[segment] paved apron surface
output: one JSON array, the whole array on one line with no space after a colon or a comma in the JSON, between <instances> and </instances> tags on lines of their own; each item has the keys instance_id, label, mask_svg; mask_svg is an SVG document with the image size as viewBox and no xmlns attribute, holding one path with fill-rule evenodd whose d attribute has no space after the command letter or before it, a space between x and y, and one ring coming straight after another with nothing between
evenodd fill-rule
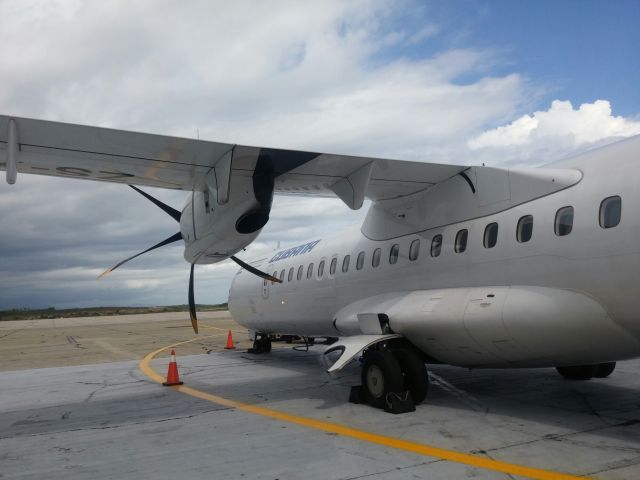
<instances>
[{"instance_id":1,"label":"paved apron surface","mask_svg":"<svg viewBox=\"0 0 640 480\"><path fill-rule=\"evenodd\" d=\"M198 399L152 383L138 369L137 361L0 373L0 478L174 478L179 475L188 478L340 479L459 478L513 478L506 474L421 455L257 415ZM178 348L180 374L188 387L236 401L322 422L487 458L546 470L614 479L640 479L640 383L637 379L640 361L623 362L610 379L567 383L550 370L475 371L433 366L430 398L412 414L393 416L365 406L346 404L349 387L360 380L357 365L334 379L324 373L323 359L317 352L303 353L286 349L274 351L271 355L251 356L238 350L182 357ZM153 363L154 370L166 372L166 357Z\"/></svg>"}]
</instances>

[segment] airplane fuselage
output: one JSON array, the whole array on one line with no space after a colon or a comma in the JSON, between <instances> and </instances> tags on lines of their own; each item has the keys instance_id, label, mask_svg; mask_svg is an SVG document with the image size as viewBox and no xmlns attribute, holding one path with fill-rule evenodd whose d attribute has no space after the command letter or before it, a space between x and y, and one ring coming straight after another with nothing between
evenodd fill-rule
<instances>
[{"instance_id":1,"label":"airplane fuselage","mask_svg":"<svg viewBox=\"0 0 640 480\"><path fill-rule=\"evenodd\" d=\"M392 331L401 334L435 361L466 366L552 366L604 362L640 356L640 222L640 174L637 168L640 140L635 138L581 155L552 167L580 171L581 179L571 186L500 211L449 224L441 224L383 239L371 239L368 223L376 220L368 217L363 226L344 232L331 232L299 245L314 244L312 248L284 249L251 264L284 280L281 284L265 281L241 270L235 277L229 294L229 309L236 321L256 332L317 336L337 336L361 334L360 314L386 314ZM465 248L459 231L468 230ZM412 230L404 224L398 231Z\"/></svg>"}]
</instances>

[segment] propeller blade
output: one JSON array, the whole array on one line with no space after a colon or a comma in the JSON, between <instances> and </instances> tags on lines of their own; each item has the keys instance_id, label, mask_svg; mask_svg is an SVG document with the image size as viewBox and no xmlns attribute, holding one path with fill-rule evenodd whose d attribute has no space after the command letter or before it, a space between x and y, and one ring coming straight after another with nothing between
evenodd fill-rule
<instances>
[{"instance_id":1,"label":"propeller blade","mask_svg":"<svg viewBox=\"0 0 640 480\"><path fill-rule=\"evenodd\" d=\"M141 255L150 251L168 244L182 240L182 236L180 232L178 232L170 237L155 245L143 251L125 259L114 266L108 269L104 272L97 277L101 278L119 267L125 263Z\"/></svg>"},{"instance_id":2,"label":"propeller blade","mask_svg":"<svg viewBox=\"0 0 640 480\"><path fill-rule=\"evenodd\" d=\"M229 257L241 267L253 274L264 279L274 282L279 283L283 283L280 279L271 275L261 271L254 267L244 262L233 255Z\"/></svg>"},{"instance_id":3,"label":"propeller blade","mask_svg":"<svg viewBox=\"0 0 640 480\"><path fill-rule=\"evenodd\" d=\"M181 212L169 206L157 199L153 197L147 193L132 185L128 185L133 189L142 195L164 211L178 222L180 222Z\"/></svg>"},{"instance_id":4,"label":"propeller blade","mask_svg":"<svg viewBox=\"0 0 640 480\"><path fill-rule=\"evenodd\" d=\"M196 312L196 308L194 298L194 264L191 264L190 272L189 285L188 297L189 305L189 310L192 327L195 333L198 334L198 326Z\"/></svg>"}]
</instances>

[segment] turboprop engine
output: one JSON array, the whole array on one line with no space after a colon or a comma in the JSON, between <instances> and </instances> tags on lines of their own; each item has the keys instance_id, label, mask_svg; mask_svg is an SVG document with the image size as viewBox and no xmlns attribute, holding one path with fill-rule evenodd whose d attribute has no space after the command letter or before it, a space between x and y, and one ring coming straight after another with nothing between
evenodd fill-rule
<instances>
[{"instance_id":1,"label":"turboprop engine","mask_svg":"<svg viewBox=\"0 0 640 480\"><path fill-rule=\"evenodd\" d=\"M194 294L194 264L199 263L214 263L230 259L251 273L267 280L280 283L281 280L257 269L237 258L235 254L251 243L255 239L269 219L273 193L273 175L254 172L253 176L238 176L230 179L229 194L225 195L224 202L220 201L216 191L208 188L203 191L193 191L190 198L181 212L176 210L134 186L129 186L148 199L180 224L180 231L151 247L120 262L100 275L100 278L127 262L145 253L168 244L183 240L185 244L184 257L191 265L188 296L191 321L194 331L198 333Z\"/></svg>"},{"instance_id":2,"label":"turboprop engine","mask_svg":"<svg viewBox=\"0 0 640 480\"><path fill-rule=\"evenodd\" d=\"M206 189L202 191L194 191L182 211L180 219L180 230L186 245L184 256L188 262L201 264L214 263L228 258L250 244L257 236L268 221L271 207L273 191L273 180L266 179L257 185L255 179L251 177L235 176L231 182L229 199L221 205L216 198L216 192Z\"/></svg>"}]
</instances>

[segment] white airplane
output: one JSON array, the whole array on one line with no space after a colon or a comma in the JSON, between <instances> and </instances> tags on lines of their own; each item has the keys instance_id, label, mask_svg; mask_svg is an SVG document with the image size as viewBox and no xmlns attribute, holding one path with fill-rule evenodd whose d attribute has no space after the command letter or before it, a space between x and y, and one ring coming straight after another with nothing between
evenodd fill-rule
<instances>
[{"instance_id":1,"label":"white airplane","mask_svg":"<svg viewBox=\"0 0 640 480\"><path fill-rule=\"evenodd\" d=\"M611 375L616 361L640 356L640 209L639 174L640 136L596 149L545 168L513 169L435 164L241 146L12 117L0 116L0 168L5 169L8 183L14 183L19 172L189 190L187 205L179 212L137 189L180 223L180 232L144 251L182 240L185 244L184 257L191 266L189 301L193 328L198 333L192 282L194 264L215 263L231 258L243 268L236 274L229 295L229 309L235 320L255 333L254 352L269 352L274 334L340 338L327 350L343 352L328 371L337 371L356 357L363 356L361 397L373 406L390 408L399 397L421 403L428 390L427 361L472 368L554 367L567 379L586 379ZM372 202L363 224L347 232L334 232L250 262L234 256L256 238L269 218L274 193L338 197L351 209L360 209L366 197ZM114 269L140 254L118 263Z\"/></svg>"}]
</instances>

